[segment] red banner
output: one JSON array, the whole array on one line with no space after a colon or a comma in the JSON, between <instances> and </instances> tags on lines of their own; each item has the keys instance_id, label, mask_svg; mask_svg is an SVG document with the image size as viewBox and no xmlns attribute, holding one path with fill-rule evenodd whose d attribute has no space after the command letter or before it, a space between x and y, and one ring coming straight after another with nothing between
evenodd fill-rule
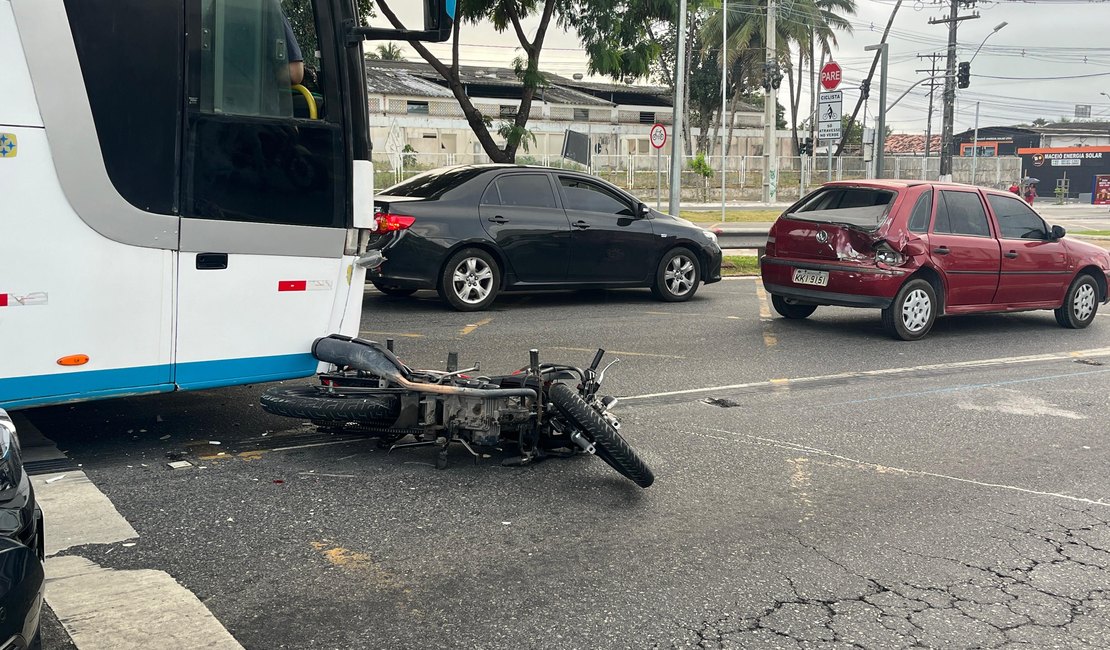
<instances>
[{"instance_id":1,"label":"red banner","mask_svg":"<svg viewBox=\"0 0 1110 650\"><path fill-rule=\"evenodd\" d=\"M1110 175L1096 175L1094 180L1093 205L1110 205Z\"/></svg>"}]
</instances>

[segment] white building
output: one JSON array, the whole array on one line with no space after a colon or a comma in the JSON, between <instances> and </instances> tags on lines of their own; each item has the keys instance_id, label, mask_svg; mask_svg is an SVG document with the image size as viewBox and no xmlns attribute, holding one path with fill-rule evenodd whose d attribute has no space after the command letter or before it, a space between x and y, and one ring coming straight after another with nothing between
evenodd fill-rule
<instances>
[{"instance_id":1,"label":"white building","mask_svg":"<svg viewBox=\"0 0 1110 650\"><path fill-rule=\"evenodd\" d=\"M637 167L654 167L654 152L647 137L653 123L672 124L671 92L666 87L591 83L545 74L548 85L536 91L527 127L537 140L533 146L518 152L518 161L548 163L560 157L567 129L589 134L594 147L596 165L622 166L634 155ZM395 158L407 151L422 164L458 164L488 161L482 147L464 117L460 105L439 74L427 63L368 60L366 66L372 140L377 156L387 154ZM470 66L460 66L460 76L466 91L476 107L493 121L490 130L496 142L504 143L497 133L498 125L516 118L522 86L513 69ZM763 110L744 104L737 109L729 156L761 156L763 145ZM779 152L788 156L793 149L789 131L779 131Z\"/></svg>"}]
</instances>

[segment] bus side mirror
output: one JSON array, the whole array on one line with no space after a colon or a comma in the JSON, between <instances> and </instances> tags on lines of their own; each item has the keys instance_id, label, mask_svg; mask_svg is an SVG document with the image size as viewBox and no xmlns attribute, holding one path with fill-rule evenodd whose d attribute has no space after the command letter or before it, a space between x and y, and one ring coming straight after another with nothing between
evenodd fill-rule
<instances>
[{"instance_id":1,"label":"bus side mirror","mask_svg":"<svg viewBox=\"0 0 1110 650\"><path fill-rule=\"evenodd\" d=\"M433 42L445 42L451 37L458 0L424 0L424 30L395 29L364 26L349 26L347 40L348 46L353 46L365 40L373 41L384 40L399 40ZM348 21L349 25L354 21Z\"/></svg>"},{"instance_id":2,"label":"bus side mirror","mask_svg":"<svg viewBox=\"0 0 1110 650\"><path fill-rule=\"evenodd\" d=\"M436 35L435 39L427 39L435 42L444 42L450 38L455 16L457 0L424 0L425 31Z\"/></svg>"}]
</instances>

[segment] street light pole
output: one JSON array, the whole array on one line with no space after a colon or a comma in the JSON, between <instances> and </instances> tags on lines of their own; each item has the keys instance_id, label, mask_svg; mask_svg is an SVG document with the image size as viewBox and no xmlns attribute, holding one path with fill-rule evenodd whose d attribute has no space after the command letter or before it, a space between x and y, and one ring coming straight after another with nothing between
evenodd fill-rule
<instances>
[{"instance_id":1,"label":"street light pole","mask_svg":"<svg viewBox=\"0 0 1110 650\"><path fill-rule=\"evenodd\" d=\"M676 215L680 214L681 191L681 173L683 165L683 152L684 148L683 137L683 99L685 95L685 77L686 41L685 37L686 25L687 0L679 0L679 13L678 28L676 36L677 48L674 93L672 112L672 126L674 131L672 139L672 148L670 165L669 214Z\"/></svg>"}]
</instances>

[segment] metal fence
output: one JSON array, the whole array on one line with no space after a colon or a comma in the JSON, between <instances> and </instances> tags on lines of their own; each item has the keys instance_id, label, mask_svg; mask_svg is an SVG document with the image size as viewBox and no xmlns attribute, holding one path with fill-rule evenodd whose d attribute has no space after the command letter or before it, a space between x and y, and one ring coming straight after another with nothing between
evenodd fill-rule
<instances>
[{"instance_id":1,"label":"metal fence","mask_svg":"<svg viewBox=\"0 0 1110 650\"><path fill-rule=\"evenodd\" d=\"M571 169L591 173L648 201L669 196L670 155L595 156L588 167L557 156L535 156L523 154L517 156L517 163ZM803 192L829 180L857 180L871 177L869 162L857 156L844 156L831 158L818 155L813 157L783 156L779 158L778 177L778 196L780 200L796 199ZM491 162L485 154L374 153L375 187L381 189L431 169L452 165ZM989 157L973 161L969 158L953 158L953 181L1003 189L1022 176L1021 159L1017 157ZM726 157L724 164L726 201L759 201L763 195L763 159L759 156ZM693 158L688 158L681 174L681 195L684 202L721 202L721 158L708 158L711 176L703 176L689 167ZM905 180L936 180L939 175L940 157L887 156L884 160L884 177Z\"/></svg>"}]
</instances>

